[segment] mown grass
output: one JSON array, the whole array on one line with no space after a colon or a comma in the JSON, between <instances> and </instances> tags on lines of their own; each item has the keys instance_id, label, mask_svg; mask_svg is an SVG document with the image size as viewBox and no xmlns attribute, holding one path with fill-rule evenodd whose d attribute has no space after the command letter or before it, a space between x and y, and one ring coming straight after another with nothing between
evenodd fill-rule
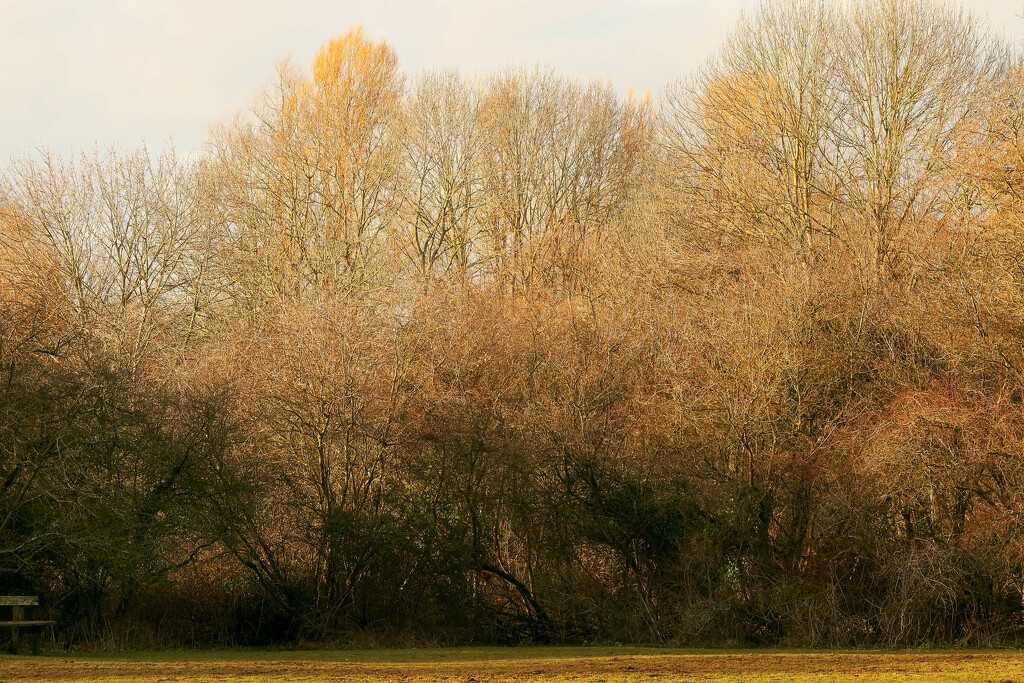
<instances>
[{"instance_id":1,"label":"mown grass","mask_svg":"<svg viewBox=\"0 0 1024 683\"><path fill-rule=\"evenodd\" d=\"M904 680L923 682L970 681L1002 683L1024 681L1024 654L1014 651L922 651L900 652L856 651L839 652L769 651L707 651L617 647L529 647L521 648L451 648L396 650L143 652L120 654L19 656L0 656L0 681L207 681L230 682L255 681L402 681L412 683L432 681L478 683L497 681L582 681L610 683L629 681L719 681L723 682L812 681L881 681Z\"/></svg>"}]
</instances>

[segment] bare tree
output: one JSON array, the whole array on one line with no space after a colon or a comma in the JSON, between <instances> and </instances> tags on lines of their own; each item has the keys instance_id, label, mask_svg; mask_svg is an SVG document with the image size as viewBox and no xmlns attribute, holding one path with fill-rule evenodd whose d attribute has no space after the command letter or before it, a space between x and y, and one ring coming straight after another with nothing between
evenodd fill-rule
<instances>
[{"instance_id":1,"label":"bare tree","mask_svg":"<svg viewBox=\"0 0 1024 683\"><path fill-rule=\"evenodd\" d=\"M680 230L696 230L697 243L707 245L749 241L776 243L806 266L812 264L815 235L828 236L832 231L829 198L825 193L834 185L831 177L835 143L829 137L837 115L837 85L831 77L838 12L829 1L809 0L796 3L767 1L751 15L743 17L719 52L691 80L670 88L666 100L664 141L668 156L670 189L676 185L685 199L679 210L687 213L690 204L698 211ZM701 225L703 215L710 224Z\"/></svg>"},{"instance_id":2,"label":"bare tree","mask_svg":"<svg viewBox=\"0 0 1024 683\"><path fill-rule=\"evenodd\" d=\"M370 42L358 28L323 45L314 60L311 79L286 62L279 67L276 82L262 95L249 113L213 135L214 157L208 172L214 188L213 201L220 212L225 256L231 254L226 268L242 288L225 281L251 307L293 299L309 287L343 289L367 276L385 232L393 222L400 201L395 187L400 161L401 100L403 86L394 53L386 44Z\"/></svg>"},{"instance_id":3,"label":"bare tree","mask_svg":"<svg viewBox=\"0 0 1024 683\"><path fill-rule=\"evenodd\" d=\"M481 133L479 129L479 93L477 87L454 73L432 73L422 77L416 82L407 105L409 112L409 127L404 140L408 177L404 183L408 235L405 239L417 268L424 274L467 274L481 259L479 204L483 182L480 177Z\"/></svg>"},{"instance_id":4,"label":"bare tree","mask_svg":"<svg viewBox=\"0 0 1024 683\"><path fill-rule=\"evenodd\" d=\"M940 2L910 2L906 0L869 0L853 4L847 11L844 24L848 28L836 45L839 56L834 62L834 80L841 95L843 116L836 118L833 136L841 149L840 162L846 210L861 216L849 235L869 270L883 271L897 257L898 243L906 234L907 227L954 216L961 180L949 171L956 158L972 154L982 140L978 137L990 83L1008 67L1009 48L975 17L963 10Z\"/></svg>"}]
</instances>

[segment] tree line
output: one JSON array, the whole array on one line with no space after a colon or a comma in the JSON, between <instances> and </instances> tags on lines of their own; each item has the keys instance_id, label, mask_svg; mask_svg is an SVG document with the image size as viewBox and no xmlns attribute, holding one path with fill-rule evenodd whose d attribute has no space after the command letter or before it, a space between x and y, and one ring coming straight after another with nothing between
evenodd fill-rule
<instances>
[{"instance_id":1,"label":"tree line","mask_svg":"<svg viewBox=\"0 0 1024 683\"><path fill-rule=\"evenodd\" d=\"M627 642L692 644L908 645L1017 643L1024 614L1024 81L1017 51L975 16L939 0L768 0L740 19L721 48L694 73L655 97L622 97L607 83L581 83L540 67L470 79L451 71L404 74L391 47L355 29L322 45L308 71L286 60L246 110L214 128L196 154L110 150L69 159L45 152L10 160L0 178L0 589L42 595L65 647L296 643Z\"/></svg>"}]
</instances>

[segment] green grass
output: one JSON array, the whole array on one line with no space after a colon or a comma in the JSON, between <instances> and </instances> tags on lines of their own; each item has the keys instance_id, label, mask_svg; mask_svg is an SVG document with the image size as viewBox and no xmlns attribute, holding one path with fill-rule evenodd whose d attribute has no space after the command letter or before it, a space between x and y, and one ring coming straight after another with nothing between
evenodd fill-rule
<instances>
[{"instance_id":1,"label":"green grass","mask_svg":"<svg viewBox=\"0 0 1024 683\"><path fill-rule=\"evenodd\" d=\"M124 682L129 681L218 681L228 683L247 681L403 681L410 683L433 681L581 681L611 683L630 681L748 681L756 683L771 681L876 681L907 680L934 683L949 681L1024 682L1024 655L1015 651L840 651L712 651L625 647L548 647L492 648L488 647L391 650L306 650L176 651L29 656L0 656L0 680Z\"/></svg>"}]
</instances>

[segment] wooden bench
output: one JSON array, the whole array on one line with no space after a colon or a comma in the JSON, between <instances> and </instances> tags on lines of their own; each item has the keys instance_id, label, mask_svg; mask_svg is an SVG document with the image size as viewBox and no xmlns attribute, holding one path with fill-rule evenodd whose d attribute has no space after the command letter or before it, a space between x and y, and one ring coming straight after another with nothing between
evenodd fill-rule
<instances>
[{"instance_id":1,"label":"wooden bench","mask_svg":"<svg viewBox=\"0 0 1024 683\"><path fill-rule=\"evenodd\" d=\"M11 650L13 654L20 654L21 646L21 634L23 630L31 636L33 654L40 655L42 631L47 626L52 626L57 622L49 620L31 620L25 618L25 608L38 606L38 596L0 596L0 606L8 606L12 608L12 619L8 621L0 621L0 627L11 627Z\"/></svg>"}]
</instances>

